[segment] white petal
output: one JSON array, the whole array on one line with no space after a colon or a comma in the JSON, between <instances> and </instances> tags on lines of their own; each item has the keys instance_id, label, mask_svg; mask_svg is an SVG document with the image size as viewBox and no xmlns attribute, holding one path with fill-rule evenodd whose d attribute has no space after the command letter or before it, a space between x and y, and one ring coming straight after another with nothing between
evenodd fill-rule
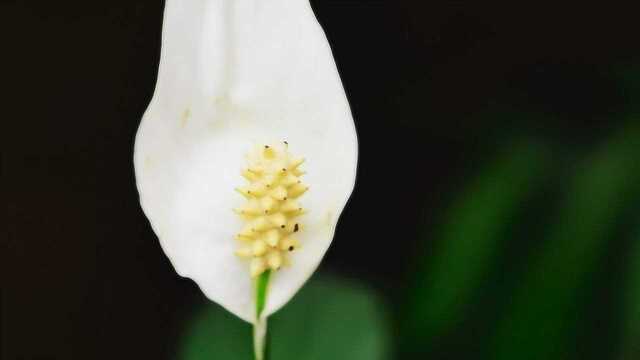
<instances>
[{"instance_id":1,"label":"white petal","mask_svg":"<svg viewBox=\"0 0 640 360\"><path fill-rule=\"evenodd\" d=\"M354 186L357 160L357 141L351 113L325 36L306 0L167 0L165 9L160 67L154 96L144 116L137 134L134 157L137 184L142 206L165 252L180 275L193 279L208 297L246 321L254 321L253 287L247 263L233 255L237 245L234 235L243 225L231 209L243 204L243 199L232 189L245 183L239 172L246 165L245 155L254 145L286 140L292 153L306 158L304 182L312 188L299 200L308 212L302 219L304 230L299 233L301 248L293 253L290 266L273 274L265 315L271 314L287 302L315 270L332 240L337 221Z\"/></svg>"}]
</instances>

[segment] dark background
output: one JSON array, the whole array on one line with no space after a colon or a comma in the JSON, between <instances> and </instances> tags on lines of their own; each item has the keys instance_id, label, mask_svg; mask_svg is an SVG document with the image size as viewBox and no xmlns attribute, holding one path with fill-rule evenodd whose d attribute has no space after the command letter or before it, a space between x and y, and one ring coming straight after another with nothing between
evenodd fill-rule
<instances>
[{"instance_id":1,"label":"dark background","mask_svg":"<svg viewBox=\"0 0 640 360\"><path fill-rule=\"evenodd\" d=\"M427 234L440 222L440 213L489 156L513 139L534 139L566 163L603 141L626 121L621 115L636 102L620 84L626 70L640 64L638 13L602 4L550 5L514 3L498 6L482 2L438 1L317 1L311 2L331 44L354 114L360 145L358 184L340 223L335 240L319 270L370 284L391 307L402 306L416 252L431 246ZM2 170L7 225L3 225L2 359L59 359L172 358L179 326L203 296L191 281L177 277L138 205L132 162L133 139L140 119L153 93L159 57L163 4L159 1L4 1L1 6L3 34L4 102ZM584 353L584 358L610 358L613 351L597 328L609 334L616 325L602 305L583 344L602 341L606 344ZM469 358L474 352L473 333L451 336L442 349L430 350L430 358ZM544 193L532 201L531 212L545 213L545 203L555 193ZM382 188L394 195L384 199L384 211L372 206ZM608 288L603 288L596 303L608 304ZM528 245L514 238L514 254ZM380 165L393 162L399 171L385 171ZM401 317L394 318L394 334L403 327ZM367 256L362 255L362 242L369 243ZM625 253L622 244L612 253Z\"/></svg>"}]
</instances>

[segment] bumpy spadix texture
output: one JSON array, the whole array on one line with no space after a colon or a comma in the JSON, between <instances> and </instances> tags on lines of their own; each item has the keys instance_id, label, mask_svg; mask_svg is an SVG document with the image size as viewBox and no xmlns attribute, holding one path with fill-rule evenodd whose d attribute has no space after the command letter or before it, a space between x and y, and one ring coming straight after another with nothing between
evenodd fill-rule
<instances>
[{"instance_id":1,"label":"bumpy spadix texture","mask_svg":"<svg viewBox=\"0 0 640 360\"><path fill-rule=\"evenodd\" d=\"M262 146L248 156L249 167L241 173L249 183L246 187L238 188L236 190L248 200L241 208L235 210L246 223L236 237L241 243L240 247L235 251L238 256L251 259L250 268L251 276L256 277L267 269L278 270L283 266L289 265L288 252L292 252L299 247L299 242L295 237L302 227L299 217L305 212L297 199L309 189L302 181L301 177L304 173L299 168L305 159L292 157L288 151L288 143L284 142L278 146L270 145Z\"/></svg>"},{"instance_id":2,"label":"bumpy spadix texture","mask_svg":"<svg viewBox=\"0 0 640 360\"><path fill-rule=\"evenodd\" d=\"M249 201L232 190L244 183L239 173L247 164L246 154L251 148L288 141L292 154L306 158L304 182L311 189L298 200L306 211L294 239L302 246L289 254L290 266L273 273L270 279L268 296L262 316L268 316L286 303L314 272L332 241L337 222L354 186L357 160L357 141L351 113L328 44L307 0L167 0L164 15L160 64L154 96L142 119L136 138L134 158L136 180L142 207L165 252L178 274L193 279L206 296L246 321L255 321L254 279L250 276L251 260L236 255L243 242L234 239L248 221L230 210L246 207ZM122 238L123 248L129 243Z\"/></svg>"}]
</instances>

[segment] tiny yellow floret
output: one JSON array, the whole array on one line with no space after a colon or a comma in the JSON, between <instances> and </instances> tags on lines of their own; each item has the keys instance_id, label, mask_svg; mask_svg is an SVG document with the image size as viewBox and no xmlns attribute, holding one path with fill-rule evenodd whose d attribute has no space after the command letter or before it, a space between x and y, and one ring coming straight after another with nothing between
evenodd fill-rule
<instances>
[{"instance_id":1,"label":"tiny yellow floret","mask_svg":"<svg viewBox=\"0 0 640 360\"><path fill-rule=\"evenodd\" d=\"M245 186L236 188L236 191L246 198L246 203L241 207L234 210L245 223L236 236L240 242L235 254L241 258L251 259L249 267L249 272L253 278L268 270L277 270L289 264L289 253L299 248L299 242L291 236L299 232L302 226L297 218L305 212L297 199L309 189L300 178L304 173L299 167L304 163L304 158L292 157L288 150L288 144L284 142L280 144L261 145L248 155L248 167L240 173L249 183Z\"/></svg>"}]
</instances>

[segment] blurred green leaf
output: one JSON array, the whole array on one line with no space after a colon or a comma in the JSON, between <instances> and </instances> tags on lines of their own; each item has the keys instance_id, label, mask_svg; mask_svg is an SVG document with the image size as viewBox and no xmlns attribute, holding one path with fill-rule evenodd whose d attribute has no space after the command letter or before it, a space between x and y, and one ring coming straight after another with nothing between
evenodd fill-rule
<instances>
[{"instance_id":1,"label":"blurred green leaf","mask_svg":"<svg viewBox=\"0 0 640 360\"><path fill-rule=\"evenodd\" d=\"M502 241L506 237L512 216L536 187L543 177L549 160L546 150L532 143L523 143L508 148L489 164L461 195L446 214L444 226L437 235L434 253L428 255L430 260L417 270L415 274L417 282L411 291L404 329L405 347L424 347L457 324L465 314L466 306L470 303L475 291L482 286L482 280L496 260Z\"/></svg>"},{"instance_id":2,"label":"blurred green leaf","mask_svg":"<svg viewBox=\"0 0 640 360\"><path fill-rule=\"evenodd\" d=\"M252 329L251 325L239 319L217 305L209 302L197 312L180 337L179 359L188 360L200 360L217 359L221 360L232 359L253 359Z\"/></svg>"},{"instance_id":3,"label":"blurred green leaf","mask_svg":"<svg viewBox=\"0 0 640 360\"><path fill-rule=\"evenodd\" d=\"M581 296L588 283L590 272L594 270L616 225L616 219L631 199L640 184L640 128L634 123L604 145L593 157L578 167L563 205L539 255L532 263L505 313L503 321L499 323L497 333L490 350L490 359L570 359L570 350L575 347L573 336L579 307L584 302Z\"/></svg>"},{"instance_id":4,"label":"blurred green leaf","mask_svg":"<svg viewBox=\"0 0 640 360\"><path fill-rule=\"evenodd\" d=\"M277 360L294 359L298 360L331 359L369 360L388 359L390 355L390 347L386 309L379 301L374 293L356 284L331 278L314 278L280 311L269 318L269 345L270 359ZM186 360L235 359L252 359L251 326L236 318L215 304L208 304L195 317L193 322L189 324L183 336L180 358Z\"/></svg>"},{"instance_id":5,"label":"blurred green leaf","mask_svg":"<svg viewBox=\"0 0 640 360\"><path fill-rule=\"evenodd\" d=\"M390 350L387 313L385 308L376 297L374 293L354 283L326 279L322 279L311 283L280 312L274 315L270 326L272 330L271 359L292 359L307 360L334 359L367 360L388 359Z\"/></svg>"},{"instance_id":6,"label":"blurred green leaf","mask_svg":"<svg viewBox=\"0 0 640 360\"><path fill-rule=\"evenodd\" d=\"M628 271L628 283L626 288L626 292L624 308L624 342L622 348L622 360L632 360L640 358L640 231L635 237L632 246L632 250L629 258L631 262Z\"/></svg>"}]
</instances>

